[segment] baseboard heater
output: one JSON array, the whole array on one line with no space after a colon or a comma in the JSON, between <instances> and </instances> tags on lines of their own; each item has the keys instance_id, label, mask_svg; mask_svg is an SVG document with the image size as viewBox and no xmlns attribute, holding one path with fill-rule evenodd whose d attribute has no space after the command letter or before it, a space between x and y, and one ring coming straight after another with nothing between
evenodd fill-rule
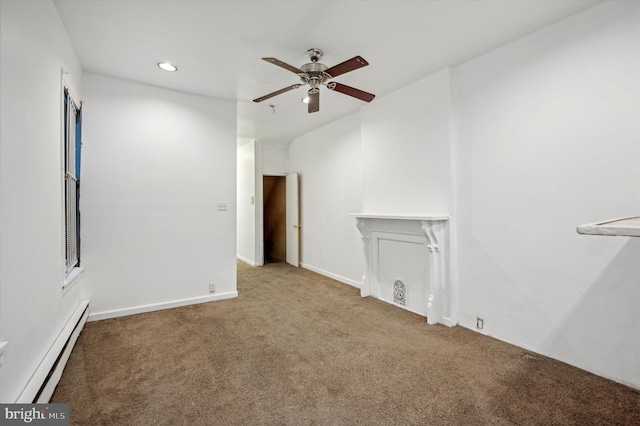
<instances>
[{"instance_id":1,"label":"baseboard heater","mask_svg":"<svg viewBox=\"0 0 640 426\"><path fill-rule=\"evenodd\" d=\"M36 371L19 397L16 403L48 403L61 377L62 373L74 346L83 327L87 320L89 313L89 300L83 300L78 306L52 346L38 367Z\"/></svg>"}]
</instances>

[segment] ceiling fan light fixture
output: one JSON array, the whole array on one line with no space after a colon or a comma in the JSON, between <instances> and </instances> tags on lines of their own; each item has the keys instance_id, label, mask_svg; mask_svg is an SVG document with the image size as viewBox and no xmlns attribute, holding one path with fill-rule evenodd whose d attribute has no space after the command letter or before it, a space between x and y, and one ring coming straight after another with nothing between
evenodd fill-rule
<instances>
[{"instance_id":1,"label":"ceiling fan light fixture","mask_svg":"<svg viewBox=\"0 0 640 426\"><path fill-rule=\"evenodd\" d=\"M301 99L302 102L306 104L307 104L311 101L310 100L309 96L304 97L306 98Z\"/></svg>"},{"instance_id":2,"label":"ceiling fan light fixture","mask_svg":"<svg viewBox=\"0 0 640 426\"><path fill-rule=\"evenodd\" d=\"M177 71L177 67L174 65L168 62L161 62L157 63L157 66L163 70L170 72L174 72Z\"/></svg>"}]
</instances>

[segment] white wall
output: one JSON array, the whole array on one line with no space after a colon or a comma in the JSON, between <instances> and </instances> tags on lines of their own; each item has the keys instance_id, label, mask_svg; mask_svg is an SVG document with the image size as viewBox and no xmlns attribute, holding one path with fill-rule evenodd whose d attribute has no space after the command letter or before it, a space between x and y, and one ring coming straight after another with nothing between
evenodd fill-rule
<instances>
[{"instance_id":1,"label":"white wall","mask_svg":"<svg viewBox=\"0 0 640 426\"><path fill-rule=\"evenodd\" d=\"M86 280L92 297L92 319L236 296L236 108L235 103L197 96L91 74L85 74L85 110L83 146L83 195L81 201L83 227L83 252ZM217 211L219 201L227 202L228 211ZM210 295L207 284L216 281L216 292Z\"/></svg>"},{"instance_id":2,"label":"white wall","mask_svg":"<svg viewBox=\"0 0 640 426\"><path fill-rule=\"evenodd\" d=\"M0 340L8 342L0 361L0 402L15 402L80 301L83 282L79 281L63 294L64 270L63 200L62 171L62 104L61 67L70 72L65 77L75 94L80 95L82 71L54 4L49 1L3 1L0 5L0 87L1 95L0 160Z\"/></svg>"},{"instance_id":3,"label":"white wall","mask_svg":"<svg viewBox=\"0 0 640 426\"><path fill-rule=\"evenodd\" d=\"M576 233L576 225L640 213L640 2L607 2L454 69L454 78L458 147L461 324L474 329L476 316L484 317L484 333L636 387L640 387L640 238L583 236Z\"/></svg>"},{"instance_id":4,"label":"white wall","mask_svg":"<svg viewBox=\"0 0 640 426\"><path fill-rule=\"evenodd\" d=\"M362 173L360 131L360 114L356 113L307 134L293 141L289 148L289 171L300 173L301 263L305 267L352 285L359 286L362 274L362 242L353 217L347 216L351 213L359 213L362 208Z\"/></svg>"},{"instance_id":5,"label":"white wall","mask_svg":"<svg viewBox=\"0 0 640 426\"><path fill-rule=\"evenodd\" d=\"M256 198L256 156L255 154L256 144L253 140L238 147L237 161L237 257L244 262L254 266L256 265L256 211L257 205Z\"/></svg>"},{"instance_id":6,"label":"white wall","mask_svg":"<svg viewBox=\"0 0 640 426\"><path fill-rule=\"evenodd\" d=\"M238 225L237 229L238 249L237 255L238 259L252 266L262 266L264 262L264 245L263 236L258 232L263 226L263 175L286 175L288 171L288 151L284 147L265 145L253 140L238 147Z\"/></svg>"},{"instance_id":7,"label":"white wall","mask_svg":"<svg viewBox=\"0 0 640 426\"><path fill-rule=\"evenodd\" d=\"M303 266L358 286L362 276L362 242L353 217L347 217L349 213L370 213L412 215L450 214L453 207L452 172L450 161L450 69L444 69L438 72L364 106L360 112L296 139L289 147L289 171L301 173L301 213L302 217L301 254Z\"/></svg>"},{"instance_id":8,"label":"white wall","mask_svg":"<svg viewBox=\"0 0 640 426\"><path fill-rule=\"evenodd\" d=\"M288 150L285 148L277 147L273 147L262 144L262 171L264 175L284 175L288 173Z\"/></svg>"},{"instance_id":9,"label":"white wall","mask_svg":"<svg viewBox=\"0 0 640 426\"><path fill-rule=\"evenodd\" d=\"M366 213L412 215L449 214L452 202L450 155L450 84L449 80L450 70L446 68L383 97L378 98L362 109L363 209Z\"/></svg>"},{"instance_id":10,"label":"white wall","mask_svg":"<svg viewBox=\"0 0 640 426\"><path fill-rule=\"evenodd\" d=\"M355 219L345 215L362 212L369 213L413 215L450 214L453 204L450 157L450 69L444 69L367 105L360 112L296 139L289 147L289 171L301 173L302 263L306 267L358 286L363 272L361 237L355 226Z\"/></svg>"}]
</instances>

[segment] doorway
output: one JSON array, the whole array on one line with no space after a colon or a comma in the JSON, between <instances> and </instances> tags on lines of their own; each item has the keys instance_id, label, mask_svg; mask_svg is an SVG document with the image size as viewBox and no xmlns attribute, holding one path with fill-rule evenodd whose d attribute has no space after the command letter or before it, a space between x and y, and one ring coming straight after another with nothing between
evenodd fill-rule
<instances>
[{"instance_id":1,"label":"doorway","mask_svg":"<svg viewBox=\"0 0 640 426\"><path fill-rule=\"evenodd\" d=\"M262 202L260 206L263 211L257 216L260 222L257 226L257 235L260 240L256 246L261 252L257 255L258 265L284 261L296 267L300 267L300 217L299 194L299 173L290 173L286 175L262 175Z\"/></svg>"},{"instance_id":2,"label":"doorway","mask_svg":"<svg viewBox=\"0 0 640 426\"><path fill-rule=\"evenodd\" d=\"M286 243L286 176L263 176L263 233L264 255L264 263L272 263L283 262L287 260Z\"/></svg>"}]
</instances>

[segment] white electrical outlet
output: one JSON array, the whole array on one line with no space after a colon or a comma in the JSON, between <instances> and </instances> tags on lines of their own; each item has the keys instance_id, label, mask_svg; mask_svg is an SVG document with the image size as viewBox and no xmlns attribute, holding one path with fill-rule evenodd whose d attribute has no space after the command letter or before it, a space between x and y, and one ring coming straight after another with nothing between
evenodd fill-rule
<instances>
[{"instance_id":1,"label":"white electrical outlet","mask_svg":"<svg viewBox=\"0 0 640 426\"><path fill-rule=\"evenodd\" d=\"M228 209L228 203L225 201L221 201L217 203L217 210L220 211L227 211Z\"/></svg>"},{"instance_id":2,"label":"white electrical outlet","mask_svg":"<svg viewBox=\"0 0 640 426\"><path fill-rule=\"evenodd\" d=\"M215 285L216 287L216 283L214 282L210 282L209 285L209 292L215 292L216 290Z\"/></svg>"},{"instance_id":3,"label":"white electrical outlet","mask_svg":"<svg viewBox=\"0 0 640 426\"><path fill-rule=\"evenodd\" d=\"M484 325L484 321L483 318L477 317L476 328L479 329L483 329Z\"/></svg>"}]
</instances>

